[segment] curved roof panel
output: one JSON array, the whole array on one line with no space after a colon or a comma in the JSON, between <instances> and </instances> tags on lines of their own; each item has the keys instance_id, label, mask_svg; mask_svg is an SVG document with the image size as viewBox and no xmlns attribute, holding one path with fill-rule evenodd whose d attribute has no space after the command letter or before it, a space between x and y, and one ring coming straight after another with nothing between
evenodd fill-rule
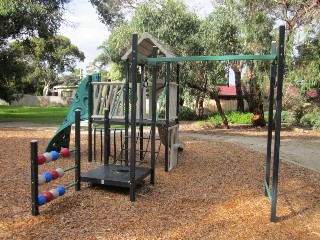
<instances>
[{"instance_id":1,"label":"curved roof panel","mask_svg":"<svg viewBox=\"0 0 320 240\"><path fill-rule=\"evenodd\" d=\"M159 47L158 48L165 57L176 57L176 55L171 51L169 47L166 46L157 39L147 32L144 32L138 41L138 54L139 54L147 58L153 57L152 56L152 52L153 46ZM131 47L121 58L123 60L131 59L131 55L132 49Z\"/></svg>"}]
</instances>

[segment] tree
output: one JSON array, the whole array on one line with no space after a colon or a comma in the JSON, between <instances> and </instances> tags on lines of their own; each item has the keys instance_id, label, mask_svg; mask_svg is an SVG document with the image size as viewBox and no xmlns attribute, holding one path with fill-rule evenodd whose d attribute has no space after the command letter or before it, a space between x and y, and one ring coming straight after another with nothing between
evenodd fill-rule
<instances>
[{"instance_id":1,"label":"tree","mask_svg":"<svg viewBox=\"0 0 320 240\"><path fill-rule=\"evenodd\" d=\"M18 96L14 95L23 91L28 93L31 86L22 81L23 77L29 70L26 63L20 58L20 51L8 48L4 50L0 51L0 78L1 82L0 87L0 98L8 102L12 101ZM35 89L32 87L31 92Z\"/></svg>"},{"instance_id":2,"label":"tree","mask_svg":"<svg viewBox=\"0 0 320 240\"><path fill-rule=\"evenodd\" d=\"M272 37L271 35L273 27L273 20L263 11L263 7L259 3L259 1L235 0L220 0L217 5L214 12L207 18L207 28L214 28L212 35L214 36L216 51L218 55L235 54L268 54L270 50L270 45ZM266 75L268 77L269 63L252 62L248 61L231 61L226 66L231 68L235 75L235 81L237 96L237 111L244 111L244 103L243 99L246 98L249 106L249 110L255 114L260 116L262 126L264 125L263 108L263 95L261 87ZM243 72L246 68L248 72L248 78L243 77Z\"/></svg>"},{"instance_id":3,"label":"tree","mask_svg":"<svg viewBox=\"0 0 320 240\"><path fill-rule=\"evenodd\" d=\"M304 43L300 44L297 48L298 53L294 60L295 65L297 69L297 77L296 81L300 83L301 89L303 93L308 90L316 90L320 97L320 64L319 66L320 58L320 31L318 28L318 32L312 37L308 36Z\"/></svg>"},{"instance_id":4,"label":"tree","mask_svg":"<svg viewBox=\"0 0 320 240\"><path fill-rule=\"evenodd\" d=\"M22 58L28 65L31 70L25 77L27 79L32 82L37 86L43 87L42 93L44 96L48 95L50 87L54 81L58 81L58 75L64 72L73 70L75 66L77 61L83 61L85 57L83 53L74 45L70 41L67 37L61 36L55 36L49 39L35 38L30 40L29 46L25 46L21 41L16 41L11 46L21 50Z\"/></svg>"},{"instance_id":5,"label":"tree","mask_svg":"<svg viewBox=\"0 0 320 240\"><path fill-rule=\"evenodd\" d=\"M275 1L269 0L261 3L267 10L270 16L286 25L286 40L285 63L285 79L284 83L288 88L294 86L300 87L302 93L310 89L317 89L316 85L319 85L319 56L317 51L319 44L317 40L319 36L320 4L320 0L279 0ZM293 106L295 109L297 106Z\"/></svg>"},{"instance_id":6,"label":"tree","mask_svg":"<svg viewBox=\"0 0 320 240\"><path fill-rule=\"evenodd\" d=\"M22 43L28 46L30 39L34 37L47 38L52 37L60 26L62 19L62 11L66 4L71 0L48 0L44 1L36 0L22 0L18 1L2 0L0 2L0 79L1 84L0 98L10 102L14 99L14 93L20 93L24 90L32 90L32 85L23 79L24 74L28 71L24 61L19 60L18 50L9 48L9 40L11 41L17 39Z\"/></svg>"},{"instance_id":7,"label":"tree","mask_svg":"<svg viewBox=\"0 0 320 240\"><path fill-rule=\"evenodd\" d=\"M310 26L311 23L318 23L320 18L319 12L320 8L320 0L269 0L265 1L261 1L260 6L266 8L268 12L273 19L280 20L286 24L287 34L287 39L294 35L297 30L302 27Z\"/></svg>"},{"instance_id":8,"label":"tree","mask_svg":"<svg viewBox=\"0 0 320 240\"><path fill-rule=\"evenodd\" d=\"M35 37L46 38L54 35L60 26L62 19L62 10L64 7L70 0L48 0L44 1L36 0L24 0L20 1L2 0L0 2L0 19L1 23L0 28L0 49L5 47L8 43L8 39L25 39L31 37Z\"/></svg>"},{"instance_id":9,"label":"tree","mask_svg":"<svg viewBox=\"0 0 320 240\"><path fill-rule=\"evenodd\" d=\"M135 10L131 20L123 23L114 28L111 34L103 47L105 59L109 59L116 63L120 63L120 58L125 52L131 44L131 36L132 32L136 32L140 33L146 32L150 33L172 49L178 56L204 55L204 40L200 33L203 29L201 27L202 21L193 13L189 11L183 1L178 1L162 0L157 2L153 1L146 3L141 3ZM184 63L181 79L187 79L186 81L182 81L180 90L183 90L180 94L191 92L197 96L205 97L206 95L215 96L214 99L218 100L215 85L222 76L224 79L224 70L217 64L204 62L200 63L192 62L194 63ZM219 112L224 116L222 107ZM226 118L225 119L224 123L228 124ZM214 70L217 66L219 70Z\"/></svg>"},{"instance_id":10,"label":"tree","mask_svg":"<svg viewBox=\"0 0 320 240\"><path fill-rule=\"evenodd\" d=\"M65 73L58 77L58 81L57 84L62 85L64 84L69 86L70 85L78 85L81 81L83 78L83 69L81 68L75 68L69 72Z\"/></svg>"},{"instance_id":11,"label":"tree","mask_svg":"<svg viewBox=\"0 0 320 240\"><path fill-rule=\"evenodd\" d=\"M100 18L101 22L105 24L111 28L112 29L121 24L125 21L126 16L132 12L139 4L147 1L139 0L107 0L103 1L99 0L90 0L91 4L96 8Z\"/></svg>"}]
</instances>

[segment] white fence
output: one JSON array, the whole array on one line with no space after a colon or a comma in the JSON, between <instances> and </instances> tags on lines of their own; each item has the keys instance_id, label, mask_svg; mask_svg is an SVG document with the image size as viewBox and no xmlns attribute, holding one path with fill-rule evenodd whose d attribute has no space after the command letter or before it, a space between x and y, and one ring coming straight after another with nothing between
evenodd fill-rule
<instances>
[{"instance_id":1,"label":"white fence","mask_svg":"<svg viewBox=\"0 0 320 240\"><path fill-rule=\"evenodd\" d=\"M25 94L19 101L15 101L11 103L11 105L24 106L46 107L49 106L71 106L73 99L72 97L49 96L37 96L29 95ZM237 100L220 100L221 101L222 109L225 111L237 110ZM214 100L204 100L204 113L206 114L209 112L216 112L217 110L216 104ZM246 101L244 101L245 105L245 109L248 109L248 105ZM148 106L148 99L146 99L147 103L146 102L146 106Z\"/></svg>"},{"instance_id":2,"label":"white fence","mask_svg":"<svg viewBox=\"0 0 320 240\"><path fill-rule=\"evenodd\" d=\"M22 106L45 107L50 106L71 106L73 99L73 97L50 96L36 96L25 94L19 101L15 101L11 103L11 105Z\"/></svg>"}]
</instances>

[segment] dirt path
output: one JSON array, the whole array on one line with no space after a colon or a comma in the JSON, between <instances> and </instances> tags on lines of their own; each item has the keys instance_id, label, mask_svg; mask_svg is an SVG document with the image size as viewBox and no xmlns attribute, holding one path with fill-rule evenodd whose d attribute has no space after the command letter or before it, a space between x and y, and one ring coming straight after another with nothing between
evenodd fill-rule
<instances>
[{"instance_id":1,"label":"dirt path","mask_svg":"<svg viewBox=\"0 0 320 240\"><path fill-rule=\"evenodd\" d=\"M280 153L280 159L282 159L299 165L314 171L320 172L320 139L292 139L286 138L281 140ZM210 134L192 133L192 136L201 139L226 142L233 143L249 149L257 151L262 153L266 153L267 140L266 137L258 137L238 136L234 135L232 136L228 135ZM184 132L180 133L180 137L185 137L190 136L190 133L185 133Z\"/></svg>"},{"instance_id":2,"label":"dirt path","mask_svg":"<svg viewBox=\"0 0 320 240\"><path fill-rule=\"evenodd\" d=\"M281 138L280 155L280 159L291 162L320 173L320 133L309 131L296 130L298 131L284 131L284 138ZM249 149L257 151L262 153L266 153L267 139L264 131L255 131L254 134L259 136L246 136L242 132L251 133L244 128L233 130L212 129L208 131L202 131L203 129L199 126L193 123L186 122L181 124L180 130L181 128L180 136L185 137L192 136L200 139L218 141L233 143ZM23 123L0 123L0 128L12 128L33 129L37 130L41 129L46 130L55 130L59 128L57 126L41 124ZM186 129L192 129L195 131L183 131ZM273 144L272 149L273 151Z\"/></svg>"}]
</instances>

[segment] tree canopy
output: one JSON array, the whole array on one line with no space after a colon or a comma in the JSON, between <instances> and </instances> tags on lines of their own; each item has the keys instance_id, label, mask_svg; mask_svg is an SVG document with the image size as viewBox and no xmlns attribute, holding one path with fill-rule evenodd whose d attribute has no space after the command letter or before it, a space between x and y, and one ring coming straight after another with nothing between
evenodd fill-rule
<instances>
[{"instance_id":1,"label":"tree canopy","mask_svg":"<svg viewBox=\"0 0 320 240\"><path fill-rule=\"evenodd\" d=\"M46 38L54 35L61 25L62 17L62 10L64 7L70 0L48 0L44 1L40 0L24 0L20 1L2 0L0 2L0 50L7 45L9 39L25 39L29 37L35 37Z\"/></svg>"},{"instance_id":2,"label":"tree canopy","mask_svg":"<svg viewBox=\"0 0 320 240\"><path fill-rule=\"evenodd\" d=\"M28 55L31 56L31 48L35 46L36 39L44 45L53 39L63 20L63 11L66 5L71 0L23 0L19 1L1 0L0 5L0 79L1 83L0 92L0 98L10 102L12 101L17 93L28 93L28 89L34 91L34 83L26 81L29 76L39 71L33 72L25 58ZM14 47L14 43L10 45L8 44L16 40L19 40L19 47ZM48 48L50 44L47 47L42 53L44 57L48 56ZM28 54L24 51L22 56L22 47L29 50ZM37 53L35 48L32 53ZM33 55L33 60L37 57Z\"/></svg>"},{"instance_id":3,"label":"tree canopy","mask_svg":"<svg viewBox=\"0 0 320 240\"><path fill-rule=\"evenodd\" d=\"M141 0L105 1L91 0L92 4L96 6L101 18L111 29L111 34L102 47L103 53L100 59L104 59L105 63L113 62L113 69L120 69L114 67L114 64L121 64L120 58L130 45L131 33L136 32L141 34L146 31L150 33L172 49L179 56L205 55L246 54L266 54L270 52L271 41L278 39L276 28L278 24L285 24L287 33L286 50L286 82L293 84L298 82L309 89L316 88L319 92L318 47L319 26L318 28L320 0L275 0L260 1L238 0L218 0L212 1L212 13L202 19L188 8L183 0L159 0L145 1ZM227 84L226 74L230 67L235 73L236 79L237 93L248 101L250 109L254 114L263 114L263 107L262 103L266 98L265 86L268 82L270 62L263 62L235 61L231 62L211 63L207 62L199 63L187 63L183 65L183 79L188 80L182 83L182 88L185 92L192 91L196 94L212 95L217 84ZM132 13L129 18L124 17L128 12ZM248 94L243 96L243 91ZM250 91L246 92L249 86Z\"/></svg>"}]
</instances>

